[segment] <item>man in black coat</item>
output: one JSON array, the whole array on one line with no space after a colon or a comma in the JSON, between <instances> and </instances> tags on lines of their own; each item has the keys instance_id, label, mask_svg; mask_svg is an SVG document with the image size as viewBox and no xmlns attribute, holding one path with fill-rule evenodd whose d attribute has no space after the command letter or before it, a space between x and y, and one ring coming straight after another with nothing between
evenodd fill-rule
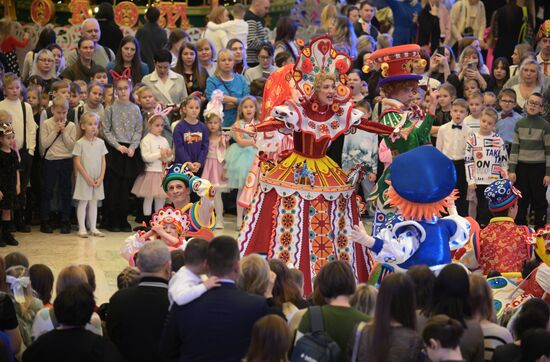
<instances>
[{"instance_id":1,"label":"man in black coat","mask_svg":"<svg viewBox=\"0 0 550 362\"><path fill-rule=\"evenodd\" d=\"M161 241L153 241L145 244L138 252L137 263L141 277L140 283L135 287L119 290L111 297L107 314L107 329L109 337L128 361L136 362L143 361L161 361L162 359L159 355L159 343L169 306L168 293L168 283L171 273L171 255L166 245Z\"/></svg>"},{"instance_id":2,"label":"man in black coat","mask_svg":"<svg viewBox=\"0 0 550 362\"><path fill-rule=\"evenodd\" d=\"M174 305L168 315L161 342L161 352L167 360L179 357L179 361L241 361L248 349L253 325L258 319L267 314L268 309L265 298L247 293L238 289L235 284L239 271L239 251L237 241L230 236L220 236L213 239L210 243L207 254L207 263L211 275L218 277L221 285L208 291L197 299L186 305L179 306Z\"/></svg>"},{"instance_id":3,"label":"man in black coat","mask_svg":"<svg viewBox=\"0 0 550 362\"><path fill-rule=\"evenodd\" d=\"M160 17L160 10L155 7L149 7L145 15L147 23L137 30L136 37L140 44L142 61L144 61L148 66L150 70L155 70L153 56L158 50L165 48L167 41L167 35L165 30L158 25L158 21Z\"/></svg>"}]
</instances>

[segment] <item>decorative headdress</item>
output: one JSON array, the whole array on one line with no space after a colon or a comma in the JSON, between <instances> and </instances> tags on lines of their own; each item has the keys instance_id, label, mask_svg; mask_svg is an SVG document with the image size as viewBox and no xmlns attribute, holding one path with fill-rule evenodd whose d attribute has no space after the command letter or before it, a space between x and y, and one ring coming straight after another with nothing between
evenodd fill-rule
<instances>
[{"instance_id":1,"label":"decorative headdress","mask_svg":"<svg viewBox=\"0 0 550 362\"><path fill-rule=\"evenodd\" d=\"M4 124L0 124L0 135L4 136L5 135L9 135L14 134L14 130L11 124L7 123L2 123Z\"/></svg>"},{"instance_id":2,"label":"decorative headdress","mask_svg":"<svg viewBox=\"0 0 550 362\"><path fill-rule=\"evenodd\" d=\"M392 81L415 80L421 80L423 76L412 73L412 62L419 59L425 67L426 61L420 57L420 46L413 44L407 44L409 45L404 45L386 48L376 51L369 55L367 63L362 69L364 73L368 73L377 63L381 71L382 78L379 83L381 85Z\"/></svg>"},{"instance_id":3,"label":"decorative headdress","mask_svg":"<svg viewBox=\"0 0 550 362\"><path fill-rule=\"evenodd\" d=\"M110 74L113 79L114 83L115 82L121 79L130 80L131 76L131 70L128 66L121 74L118 73L113 69L110 70Z\"/></svg>"},{"instance_id":4,"label":"decorative headdress","mask_svg":"<svg viewBox=\"0 0 550 362\"><path fill-rule=\"evenodd\" d=\"M536 35L536 41L538 42L543 38L550 37L550 20L545 20L540 26L538 31Z\"/></svg>"},{"instance_id":5,"label":"decorative headdress","mask_svg":"<svg viewBox=\"0 0 550 362\"><path fill-rule=\"evenodd\" d=\"M183 213L178 209L176 209L169 207L164 207L154 214L151 219L151 226L162 226L168 224L173 224L176 228L179 235L181 235L189 230L189 223L187 214Z\"/></svg>"},{"instance_id":6,"label":"decorative headdress","mask_svg":"<svg viewBox=\"0 0 550 362\"><path fill-rule=\"evenodd\" d=\"M441 216L457 197L455 187L457 179L455 166L451 160L433 146L421 146L396 157L392 164L391 175L391 187L387 190L389 198L388 202L392 207L396 207L405 219L428 220Z\"/></svg>"},{"instance_id":7,"label":"decorative headdress","mask_svg":"<svg viewBox=\"0 0 550 362\"><path fill-rule=\"evenodd\" d=\"M166 116L172 111L173 107L168 107L164 109L163 109L161 104L160 103L155 106L152 117L151 115L147 121L148 123L153 119L151 118L159 116L164 117Z\"/></svg>"},{"instance_id":8,"label":"decorative headdress","mask_svg":"<svg viewBox=\"0 0 550 362\"><path fill-rule=\"evenodd\" d=\"M517 203L517 202L522 196L520 191L514 187L510 181L505 179L493 181L484 191L484 196L487 200L488 204L488 207L491 212L498 212L506 210L510 208Z\"/></svg>"},{"instance_id":9,"label":"decorative headdress","mask_svg":"<svg viewBox=\"0 0 550 362\"><path fill-rule=\"evenodd\" d=\"M164 191L167 191L168 185L169 182L175 180L179 180L185 183L188 188L194 181L200 179L200 178L194 175L191 171L189 165L190 165L189 161L183 164L179 163L174 163L165 169L165 174L163 182L163 187Z\"/></svg>"},{"instance_id":10,"label":"decorative headdress","mask_svg":"<svg viewBox=\"0 0 550 362\"><path fill-rule=\"evenodd\" d=\"M223 110L223 98L224 96L222 91L218 89L213 91L211 98L206 107L204 114L205 117L209 117L213 115L217 116L222 122L224 117Z\"/></svg>"},{"instance_id":11,"label":"decorative headdress","mask_svg":"<svg viewBox=\"0 0 550 362\"><path fill-rule=\"evenodd\" d=\"M296 62L292 76L296 84L297 89L305 99L310 100L314 93L314 82L317 75L323 73L330 74L334 74L336 78L337 91L334 99L334 103L345 103L351 98L351 90L347 85L347 73L351 66L351 60L348 55L336 51L333 47L330 36L320 36L311 40L310 44L305 46L302 50L297 62Z\"/></svg>"}]
</instances>

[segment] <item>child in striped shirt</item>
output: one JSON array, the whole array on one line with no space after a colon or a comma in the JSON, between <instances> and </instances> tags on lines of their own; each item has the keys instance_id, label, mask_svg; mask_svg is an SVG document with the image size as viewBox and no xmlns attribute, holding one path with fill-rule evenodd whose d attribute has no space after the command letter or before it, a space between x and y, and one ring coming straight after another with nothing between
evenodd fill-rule
<instances>
[{"instance_id":1,"label":"child in striped shirt","mask_svg":"<svg viewBox=\"0 0 550 362\"><path fill-rule=\"evenodd\" d=\"M516 125L512 145L509 164L509 178L521 192L523 197L519 202L516 223L522 225L527 225L527 211L530 204L535 214L535 229L542 228L546 223L546 213L548 205L546 199L546 189L550 182L550 125L541 115L543 108L543 99L541 93L532 93L526 103L527 116L519 120Z\"/></svg>"}]
</instances>

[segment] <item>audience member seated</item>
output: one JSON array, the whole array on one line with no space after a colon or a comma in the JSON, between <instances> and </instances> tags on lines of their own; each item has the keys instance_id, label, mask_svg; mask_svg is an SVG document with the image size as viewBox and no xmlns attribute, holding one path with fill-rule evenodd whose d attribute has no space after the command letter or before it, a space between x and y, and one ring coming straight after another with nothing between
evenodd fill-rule
<instances>
[{"instance_id":1,"label":"audience member seated","mask_svg":"<svg viewBox=\"0 0 550 362\"><path fill-rule=\"evenodd\" d=\"M45 307L52 307L51 301L54 281L54 276L52 271L47 265L41 264L33 264L29 269L29 275L33 291L34 291L36 295L42 302Z\"/></svg>"},{"instance_id":2,"label":"audience member seated","mask_svg":"<svg viewBox=\"0 0 550 362\"><path fill-rule=\"evenodd\" d=\"M86 283L81 285L67 288L57 295L53 308L59 323L59 327L41 336L23 353L23 362L51 362L77 361L81 362L124 361L110 340L91 332L85 328L94 312L95 302L91 288Z\"/></svg>"},{"instance_id":3,"label":"audience member seated","mask_svg":"<svg viewBox=\"0 0 550 362\"><path fill-rule=\"evenodd\" d=\"M465 330L460 342L460 347L463 358L467 361L473 361L480 362L484 361L484 352L483 333L479 322L473 319L472 309L470 303L470 290L468 274L463 266L458 264L447 264L440 272L435 281L432 304L428 312L428 317L440 314L444 314L460 322ZM422 331L426 323L426 318L423 314L418 317L417 331Z\"/></svg>"},{"instance_id":4,"label":"audience member seated","mask_svg":"<svg viewBox=\"0 0 550 362\"><path fill-rule=\"evenodd\" d=\"M85 271L81 268L75 265L71 265L62 269L57 277L56 286L56 295L58 295L69 287L76 287L82 285L89 285ZM55 313L55 308L47 307L38 311L34 320L32 327L32 339L35 340L42 335L59 327L60 323L59 318ZM87 330L101 336L102 334L101 320L98 314L94 312L88 322L85 326Z\"/></svg>"},{"instance_id":5,"label":"audience member seated","mask_svg":"<svg viewBox=\"0 0 550 362\"><path fill-rule=\"evenodd\" d=\"M522 351L521 347L522 341L525 336L527 331L542 328L547 328L550 317L550 308L547 303L541 299L533 298L523 304L517 316L513 322L512 328L514 337L514 342L497 347L493 353L492 362L518 362L522 361Z\"/></svg>"},{"instance_id":6,"label":"audience member seated","mask_svg":"<svg viewBox=\"0 0 550 362\"><path fill-rule=\"evenodd\" d=\"M364 327L360 340L358 360L363 361L424 361L422 350L423 344L421 339L415 330L416 324L414 284L411 278L403 273L396 273L388 276L382 281L376 303L373 322Z\"/></svg>"},{"instance_id":7,"label":"audience member seated","mask_svg":"<svg viewBox=\"0 0 550 362\"><path fill-rule=\"evenodd\" d=\"M273 294L273 305L277 307L281 308L287 320L291 320L292 316L297 310L309 307L309 303L304 299L302 297L300 290L292 280L289 269L280 259L272 259L268 262L271 271L275 273L276 277L274 282L272 294Z\"/></svg>"},{"instance_id":8,"label":"audience member seated","mask_svg":"<svg viewBox=\"0 0 550 362\"><path fill-rule=\"evenodd\" d=\"M153 241L144 245L139 251L137 259L137 266L140 272L141 280L137 286L117 291L110 299L106 325L110 340L115 344L122 355L129 361L158 361L162 360L159 354L159 343L165 318L168 312L168 281L171 275L171 260L170 253L166 245L161 241Z\"/></svg>"},{"instance_id":9,"label":"audience member seated","mask_svg":"<svg viewBox=\"0 0 550 362\"><path fill-rule=\"evenodd\" d=\"M485 361L491 360L494 350L501 345L514 342L512 336L507 329L495 323L496 321L492 291L486 279L480 275L472 274L470 277L470 299L472 307L472 311L473 319L479 322L483 332L484 338L484 357Z\"/></svg>"},{"instance_id":10,"label":"audience member seated","mask_svg":"<svg viewBox=\"0 0 550 362\"><path fill-rule=\"evenodd\" d=\"M288 362L287 356L292 343L292 338L288 327L284 319L276 315L269 315L261 318L253 325L250 347L243 362Z\"/></svg>"},{"instance_id":11,"label":"audience member seated","mask_svg":"<svg viewBox=\"0 0 550 362\"><path fill-rule=\"evenodd\" d=\"M462 325L457 321L445 315L436 315L429 319L423 332L422 336L426 347L426 351L430 361L435 362L465 362L462 356L459 344L464 332Z\"/></svg>"},{"instance_id":12,"label":"audience member seated","mask_svg":"<svg viewBox=\"0 0 550 362\"><path fill-rule=\"evenodd\" d=\"M236 240L228 236L220 236L213 239L210 243L207 254L207 265L212 276L218 277L221 285L208 291L192 303L181 306L174 305L169 312L161 341L161 351L166 359L217 361L240 361L245 355L249 347L252 327L257 320L267 314L267 305L264 298L239 290L235 284L239 271L239 248Z\"/></svg>"},{"instance_id":13,"label":"audience member seated","mask_svg":"<svg viewBox=\"0 0 550 362\"><path fill-rule=\"evenodd\" d=\"M349 264L343 261L338 261L330 262L322 267L317 276L316 280L320 294L328 304L321 307L325 333L329 336L337 343L340 348L340 361L346 361L346 351L350 337L354 334L357 323L371 320L367 315L362 313L351 307L350 298L355 291L356 284L354 275ZM304 315L299 326L296 338L297 342L305 333L311 332L311 313L309 309Z\"/></svg>"},{"instance_id":14,"label":"audience member seated","mask_svg":"<svg viewBox=\"0 0 550 362\"><path fill-rule=\"evenodd\" d=\"M365 284L363 283L358 285L353 295L350 300L351 305L356 309L370 317L374 317L374 313L377 299L378 295L378 289L371 285Z\"/></svg>"}]
</instances>

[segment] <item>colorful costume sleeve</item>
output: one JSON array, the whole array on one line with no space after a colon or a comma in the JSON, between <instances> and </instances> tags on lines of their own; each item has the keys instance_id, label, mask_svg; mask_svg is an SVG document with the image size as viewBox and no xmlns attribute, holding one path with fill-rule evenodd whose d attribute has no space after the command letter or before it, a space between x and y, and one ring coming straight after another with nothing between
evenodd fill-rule
<instances>
[{"instance_id":1,"label":"colorful costume sleeve","mask_svg":"<svg viewBox=\"0 0 550 362\"><path fill-rule=\"evenodd\" d=\"M458 215L451 215L441 219L441 221L449 224L450 229L454 231L449 240L449 246L451 250L456 250L464 246L468 241L470 237L470 232L471 226L469 222L464 218Z\"/></svg>"},{"instance_id":2,"label":"colorful costume sleeve","mask_svg":"<svg viewBox=\"0 0 550 362\"><path fill-rule=\"evenodd\" d=\"M420 126L413 129L406 140L402 137L395 137L389 136L383 138L390 149L397 149L399 154L419 146L429 135L435 117L429 114L428 113ZM412 123L408 117L408 112L400 112L396 110L391 110L384 113L380 119L380 123L390 127L403 129L412 125Z\"/></svg>"},{"instance_id":3,"label":"colorful costume sleeve","mask_svg":"<svg viewBox=\"0 0 550 362\"><path fill-rule=\"evenodd\" d=\"M388 222L387 227L381 230L375 238L375 242L371 250L375 259L381 262L392 264L400 264L406 261L416 252L419 247L421 242L425 239L425 232L423 227L418 223L414 221L397 221L397 219L393 219Z\"/></svg>"},{"instance_id":4,"label":"colorful costume sleeve","mask_svg":"<svg viewBox=\"0 0 550 362\"><path fill-rule=\"evenodd\" d=\"M207 240L209 240L213 238L212 230L215 224L214 203L215 189L208 180L195 177L190 182L190 186L193 192L197 193L201 198L198 202L187 204L182 211L188 213L190 225L187 235L190 236L201 237Z\"/></svg>"},{"instance_id":5,"label":"colorful costume sleeve","mask_svg":"<svg viewBox=\"0 0 550 362\"><path fill-rule=\"evenodd\" d=\"M134 265L133 260L134 255L144 246L146 242L141 238L139 232L128 237L127 237L120 251L120 255L126 260L128 260L130 265Z\"/></svg>"},{"instance_id":6,"label":"colorful costume sleeve","mask_svg":"<svg viewBox=\"0 0 550 362\"><path fill-rule=\"evenodd\" d=\"M381 135L389 135L393 133L395 129L395 127L368 120L369 119L362 118L360 123L357 125L355 127L361 130Z\"/></svg>"}]
</instances>

